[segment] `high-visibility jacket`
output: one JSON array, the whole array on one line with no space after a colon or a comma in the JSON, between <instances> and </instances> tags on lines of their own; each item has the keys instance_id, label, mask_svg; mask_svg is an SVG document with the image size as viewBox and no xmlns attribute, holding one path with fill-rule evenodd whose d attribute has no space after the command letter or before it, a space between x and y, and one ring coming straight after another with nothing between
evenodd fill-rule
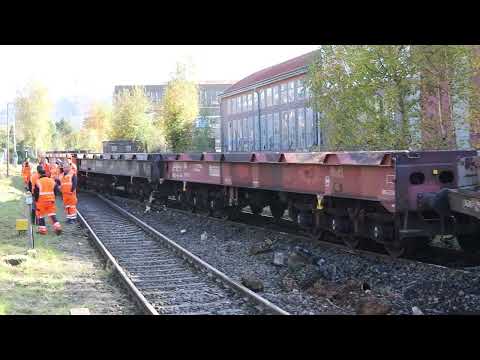
<instances>
[{"instance_id":1,"label":"high-visibility jacket","mask_svg":"<svg viewBox=\"0 0 480 360\"><path fill-rule=\"evenodd\" d=\"M68 195L77 193L72 180L75 175L70 172L67 174L62 176L60 180L61 184L60 188L63 195Z\"/></svg>"},{"instance_id":2,"label":"high-visibility jacket","mask_svg":"<svg viewBox=\"0 0 480 360\"><path fill-rule=\"evenodd\" d=\"M25 182L28 182L30 180L31 174L31 169L30 165L26 165L25 162L22 166L22 177L24 178Z\"/></svg>"},{"instance_id":3,"label":"high-visibility jacket","mask_svg":"<svg viewBox=\"0 0 480 360\"><path fill-rule=\"evenodd\" d=\"M37 202L39 203L48 202L55 202L55 181L52 179L48 177L44 176L44 177L39 178L37 182L36 181L36 186L38 190L38 198Z\"/></svg>"},{"instance_id":4,"label":"high-visibility jacket","mask_svg":"<svg viewBox=\"0 0 480 360\"><path fill-rule=\"evenodd\" d=\"M36 170L31 176L30 180L29 189L32 194L33 194L35 187L36 183L40 177L38 172Z\"/></svg>"}]
</instances>

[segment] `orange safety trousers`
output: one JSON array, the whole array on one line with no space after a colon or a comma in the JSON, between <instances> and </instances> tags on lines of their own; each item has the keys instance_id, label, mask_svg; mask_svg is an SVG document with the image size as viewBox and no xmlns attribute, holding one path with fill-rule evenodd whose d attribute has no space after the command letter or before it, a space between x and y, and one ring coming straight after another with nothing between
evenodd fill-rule
<instances>
[{"instance_id":1,"label":"orange safety trousers","mask_svg":"<svg viewBox=\"0 0 480 360\"><path fill-rule=\"evenodd\" d=\"M73 192L68 193L63 193L63 199L66 217L68 219L76 219L77 217L77 211L76 206L78 202L78 200L75 192Z\"/></svg>"},{"instance_id":2,"label":"orange safety trousers","mask_svg":"<svg viewBox=\"0 0 480 360\"><path fill-rule=\"evenodd\" d=\"M47 177L42 177L35 183L39 190L39 198L36 204L38 210L39 226L38 230L40 234L47 234L47 229L45 221L45 217L49 217L53 225L54 229L57 233L61 230L61 226L56 217L55 193L54 193L55 181Z\"/></svg>"}]
</instances>

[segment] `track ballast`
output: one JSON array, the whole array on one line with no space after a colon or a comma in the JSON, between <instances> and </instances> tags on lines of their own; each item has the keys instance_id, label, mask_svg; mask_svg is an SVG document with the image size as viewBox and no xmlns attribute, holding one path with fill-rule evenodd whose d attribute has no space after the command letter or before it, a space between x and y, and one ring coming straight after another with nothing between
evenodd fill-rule
<instances>
[{"instance_id":1,"label":"track ballast","mask_svg":"<svg viewBox=\"0 0 480 360\"><path fill-rule=\"evenodd\" d=\"M276 306L235 282L222 273L210 266L153 229L107 200L92 194L84 194L79 205L79 211L88 225L124 272L137 292L155 309L154 313L171 315L202 314L234 315L253 314L288 314Z\"/></svg>"}]
</instances>

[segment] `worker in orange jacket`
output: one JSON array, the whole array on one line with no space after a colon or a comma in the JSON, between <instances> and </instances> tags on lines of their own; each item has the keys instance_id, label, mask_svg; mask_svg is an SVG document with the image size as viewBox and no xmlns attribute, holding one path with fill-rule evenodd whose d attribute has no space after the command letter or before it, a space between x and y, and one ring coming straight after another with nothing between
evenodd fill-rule
<instances>
[{"instance_id":1,"label":"worker in orange jacket","mask_svg":"<svg viewBox=\"0 0 480 360\"><path fill-rule=\"evenodd\" d=\"M59 179L60 173L60 168L61 162L58 158L54 164L50 166L50 177L55 181Z\"/></svg>"},{"instance_id":2,"label":"worker in orange jacket","mask_svg":"<svg viewBox=\"0 0 480 360\"><path fill-rule=\"evenodd\" d=\"M47 157L45 157L43 163L43 167L45 171L46 176L49 177L50 177L51 174L50 167L51 166L49 162L49 158Z\"/></svg>"},{"instance_id":3,"label":"worker in orange jacket","mask_svg":"<svg viewBox=\"0 0 480 360\"><path fill-rule=\"evenodd\" d=\"M62 230L61 225L57 220L56 216L55 193L60 190L54 180L47 176L44 170L39 171L40 177L36 182L33 195L37 205L39 221L38 222L38 232L42 235L47 235L47 230L45 217L50 217L54 230L57 235L60 235Z\"/></svg>"},{"instance_id":4,"label":"worker in orange jacket","mask_svg":"<svg viewBox=\"0 0 480 360\"><path fill-rule=\"evenodd\" d=\"M76 222L77 215L77 211L76 207L78 200L76 195L77 183L77 176L72 170L68 164L63 166L63 173L60 177L59 181L63 199L66 217L66 222L70 224Z\"/></svg>"},{"instance_id":5,"label":"worker in orange jacket","mask_svg":"<svg viewBox=\"0 0 480 360\"><path fill-rule=\"evenodd\" d=\"M26 159L24 163L22 165L22 176L24 180L25 188L28 189L30 179L31 175L31 168L28 159Z\"/></svg>"},{"instance_id":6,"label":"worker in orange jacket","mask_svg":"<svg viewBox=\"0 0 480 360\"><path fill-rule=\"evenodd\" d=\"M68 154L67 157L68 164L70 167L73 174L77 175L78 170L76 164L72 161L72 157L71 154Z\"/></svg>"},{"instance_id":7,"label":"worker in orange jacket","mask_svg":"<svg viewBox=\"0 0 480 360\"><path fill-rule=\"evenodd\" d=\"M42 166L38 165L36 169L31 175L28 185L29 192L30 191L33 195L35 187L36 183L40 177L40 172L44 171ZM32 221L36 224L38 224L38 208L37 208L35 199L32 200L34 200L32 204Z\"/></svg>"}]
</instances>

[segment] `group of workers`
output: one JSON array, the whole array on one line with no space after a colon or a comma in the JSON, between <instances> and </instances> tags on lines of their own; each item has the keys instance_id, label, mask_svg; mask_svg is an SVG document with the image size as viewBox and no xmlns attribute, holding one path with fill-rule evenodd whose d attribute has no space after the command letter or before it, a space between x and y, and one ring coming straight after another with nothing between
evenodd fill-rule
<instances>
[{"instance_id":1,"label":"group of workers","mask_svg":"<svg viewBox=\"0 0 480 360\"><path fill-rule=\"evenodd\" d=\"M28 159L22 164L22 174L24 181L26 190L30 191L33 195L32 219L38 227L38 233L42 235L47 235L46 218L50 218L54 231L57 235L61 234L62 229L61 225L56 216L56 212L55 195L61 193L63 199L66 218L66 222L70 224L75 222L77 217L77 209L76 211L77 199L76 193L77 185L77 167L72 161L71 155L68 155L66 163L58 160L51 165L48 157L41 158L39 164L33 172Z\"/></svg>"}]
</instances>

